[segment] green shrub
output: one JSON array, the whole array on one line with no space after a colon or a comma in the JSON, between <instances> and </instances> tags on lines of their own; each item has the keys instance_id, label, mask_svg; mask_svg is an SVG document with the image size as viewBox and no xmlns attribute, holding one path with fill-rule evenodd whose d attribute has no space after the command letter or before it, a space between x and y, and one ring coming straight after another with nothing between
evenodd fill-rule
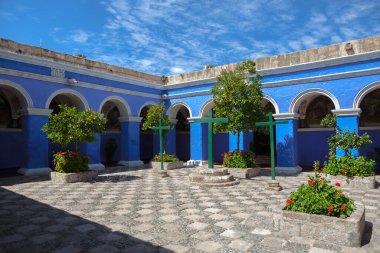
<instances>
[{"instance_id":1,"label":"green shrub","mask_svg":"<svg viewBox=\"0 0 380 253\"><path fill-rule=\"evenodd\" d=\"M234 151L222 154L223 158L223 166L227 167L228 168L251 168L256 167L255 154L251 151L242 151L234 150Z\"/></svg>"},{"instance_id":2,"label":"green shrub","mask_svg":"<svg viewBox=\"0 0 380 253\"><path fill-rule=\"evenodd\" d=\"M353 211L354 205L352 200L344 194L342 190L330 184L330 181L319 176L317 173L315 177L309 177L307 184L303 184L298 187L297 191L291 193L289 197L286 201L286 205L285 210L314 214L324 215L345 218L350 216ZM340 186L340 184L336 182L335 186Z\"/></svg>"},{"instance_id":3,"label":"green shrub","mask_svg":"<svg viewBox=\"0 0 380 253\"><path fill-rule=\"evenodd\" d=\"M330 151L329 154L329 159L324 164L324 168L323 172L327 174L336 175L344 175L348 177L357 176L365 177L374 175L375 171L374 169L375 165L375 161L361 156L354 157L351 153L341 157L336 156L335 153Z\"/></svg>"},{"instance_id":4,"label":"green shrub","mask_svg":"<svg viewBox=\"0 0 380 253\"><path fill-rule=\"evenodd\" d=\"M172 155L164 153L163 156L163 162L176 162L178 160L176 156L174 154ZM158 153L153 159L154 162L161 162L160 156Z\"/></svg>"},{"instance_id":5,"label":"green shrub","mask_svg":"<svg viewBox=\"0 0 380 253\"><path fill-rule=\"evenodd\" d=\"M53 156L53 162L55 169L55 171L62 173L72 173L76 172L87 171L88 170L89 156L82 156L79 152L73 151L64 151L66 152L58 151L60 152L56 152Z\"/></svg>"}]
</instances>

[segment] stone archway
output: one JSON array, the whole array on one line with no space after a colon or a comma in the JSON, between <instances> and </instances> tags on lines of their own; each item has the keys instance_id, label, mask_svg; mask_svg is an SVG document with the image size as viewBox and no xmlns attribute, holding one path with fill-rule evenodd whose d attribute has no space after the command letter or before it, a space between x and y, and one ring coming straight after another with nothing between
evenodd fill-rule
<instances>
[{"instance_id":1,"label":"stone archway","mask_svg":"<svg viewBox=\"0 0 380 253\"><path fill-rule=\"evenodd\" d=\"M178 158L182 161L186 161L190 160L190 124L188 118L190 118L190 113L187 107L183 106L178 109L176 116L175 135L176 133L176 151L175 151Z\"/></svg>"}]
</instances>

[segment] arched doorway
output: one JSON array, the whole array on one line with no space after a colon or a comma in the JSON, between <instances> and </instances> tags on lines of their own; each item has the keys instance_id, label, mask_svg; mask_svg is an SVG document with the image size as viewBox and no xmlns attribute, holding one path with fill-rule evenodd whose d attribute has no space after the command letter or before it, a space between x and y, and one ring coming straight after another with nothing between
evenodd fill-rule
<instances>
[{"instance_id":1,"label":"arched doorway","mask_svg":"<svg viewBox=\"0 0 380 253\"><path fill-rule=\"evenodd\" d=\"M190 112L189 111L185 106L181 106L177 113L176 118L177 122L175 127L176 135L176 154L178 158L182 161L186 161L190 160L190 124L188 120L190 116Z\"/></svg>"},{"instance_id":2,"label":"arched doorway","mask_svg":"<svg viewBox=\"0 0 380 253\"><path fill-rule=\"evenodd\" d=\"M120 127L120 123L119 119L121 115L118 105L114 101L110 100L103 104L101 109L101 113L107 118L106 129L105 133L101 137L101 161L106 167L115 166L120 159L120 134L121 136Z\"/></svg>"},{"instance_id":3,"label":"arched doorway","mask_svg":"<svg viewBox=\"0 0 380 253\"><path fill-rule=\"evenodd\" d=\"M145 130L142 129L142 126L146 119L147 113L150 107L150 105L146 105L148 106L145 106L141 109L139 117L141 117L140 130L140 160L144 162L145 163L149 163L153 158L155 154L154 153L154 136L155 138L153 131L149 129Z\"/></svg>"},{"instance_id":4,"label":"arched doorway","mask_svg":"<svg viewBox=\"0 0 380 253\"><path fill-rule=\"evenodd\" d=\"M0 80L0 170L2 176L13 176L17 175L17 170L21 165L24 158L23 148L24 150L24 137L22 127L22 122L21 117L22 111L29 107L33 106L30 97L25 90L20 90L17 84L11 82Z\"/></svg>"},{"instance_id":5,"label":"arched doorway","mask_svg":"<svg viewBox=\"0 0 380 253\"><path fill-rule=\"evenodd\" d=\"M334 129L324 128L320 125L321 120L327 115L332 113L331 110L337 109L332 99L324 94L311 92L300 99L298 103L298 107L295 107L295 112L299 114L298 125L298 155L299 165L305 168L311 168L315 160L319 160L322 164L326 159L325 157L329 150L328 140L334 132Z\"/></svg>"},{"instance_id":6,"label":"arched doorway","mask_svg":"<svg viewBox=\"0 0 380 253\"><path fill-rule=\"evenodd\" d=\"M270 139L269 132L268 128L263 128L259 129L255 129L254 134L253 145L250 145L250 149L256 154L256 162L261 165L269 165L270 163ZM274 106L269 100L265 99L263 99L262 104L264 108L264 110L266 114L270 113L275 114L276 110ZM275 128L274 127L274 136L276 132Z\"/></svg>"},{"instance_id":7,"label":"arched doorway","mask_svg":"<svg viewBox=\"0 0 380 253\"><path fill-rule=\"evenodd\" d=\"M373 143L363 148L360 152L361 154L369 157L375 160L377 173L380 171L380 89L375 89L367 94L360 103L359 107L362 111L359 118L359 133L362 134L366 132L370 135L372 142Z\"/></svg>"}]
</instances>

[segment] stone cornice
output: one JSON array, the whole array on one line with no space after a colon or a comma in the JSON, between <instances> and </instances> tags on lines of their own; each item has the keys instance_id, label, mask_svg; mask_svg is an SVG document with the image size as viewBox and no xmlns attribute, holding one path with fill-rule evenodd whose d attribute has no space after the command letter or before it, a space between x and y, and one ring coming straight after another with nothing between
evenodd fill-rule
<instances>
[{"instance_id":1,"label":"stone cornice","mask_svg":"<svg viewBox=\"0 0 380 253\"><path fill-rule=\"evenodd\" d=\"M336 110L332 110L332 113L338 116L360 116L361 112L362 112L360 108L351 108L347 109L342 109Z\"/></svg>"},{"instance_id":2,"label":"stone cornice","mask_svg":"<svg viewBox=\"0 0 380 253\"><path fill-rule=\"evenodd\" d=\"M299 118L299 114L295 113L280 113L278 114L273 114L274 119L277 120L278 120L297 119Z\"/></svg>"},{"instance_id":3,"label":"stone cornice","mask_svg":"<svg viewBox=\"0 0 380 253\"><path fill-rule=\"evenodd\" d=\"M20 112L20 116L29 115L45 116L49 116L53 110L51 109L32 108L28 108L24 110L21 110Z\"/></svg>"},{"instance_id":4,"label":"stone cornice","mask_svg":"<svg viewBox=\"0 0 380 253\"><path fill-rule=\"evenodd\" d=\"M143 117L128 116L126 117L119 117L119 121L122 122L141 122L142 118Z\"/></svg>"}]
</instances>

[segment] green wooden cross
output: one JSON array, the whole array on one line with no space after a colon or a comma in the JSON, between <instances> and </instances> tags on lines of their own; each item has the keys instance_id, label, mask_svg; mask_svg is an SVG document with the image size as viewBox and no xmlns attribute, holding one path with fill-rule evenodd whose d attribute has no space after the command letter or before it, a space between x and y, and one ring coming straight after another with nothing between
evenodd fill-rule
<instances>
[{"instance_id":1,"label":"green wooden cross","mask_svg":"<svg viewBox=\"0 0 380 253\"><path fill-rule=\"evenodd\" d=\"M170 129L170 125L168 126L162 126L162 121L163 120L159 119L159 126L157 127L151 127L152 130L158 130L159 132L160 144L159 142L160 148L160 154L161 166L161 170L163 170L163 134L163 130L168 130Z\"/></svg>"},{"instance_id":2,"label":"green wooden cross","mask_svg":"<svg viewBox=\"0 0 380 253\"><path fill-rule=\"evenodd\" d=\"M212 110L210 110L208 114L208 118L198 119L194 119L194 122L204 123L208 123L208 168L213 168L213 127L212 123L226 123L229 121L228 118L212 118Z\"/></svg>"},{"instance_id":3,"label":"green wooden cross","mask_svg":"<svg viewBox=\"0 0 380 253\"><path fill-rule=\"evenodd\" d=\"M277 122L273 121L272 113L269 113L268 115L269 121L267 122L258 122L254 125L259 126L269 126L270 132L270 144L271 162L271 172L272 180L275 180L275 163L274 144L274 135L273 126L280 124L287 124L288 122L289 121L285 121Z\"/></svg>"}]
</instances>

